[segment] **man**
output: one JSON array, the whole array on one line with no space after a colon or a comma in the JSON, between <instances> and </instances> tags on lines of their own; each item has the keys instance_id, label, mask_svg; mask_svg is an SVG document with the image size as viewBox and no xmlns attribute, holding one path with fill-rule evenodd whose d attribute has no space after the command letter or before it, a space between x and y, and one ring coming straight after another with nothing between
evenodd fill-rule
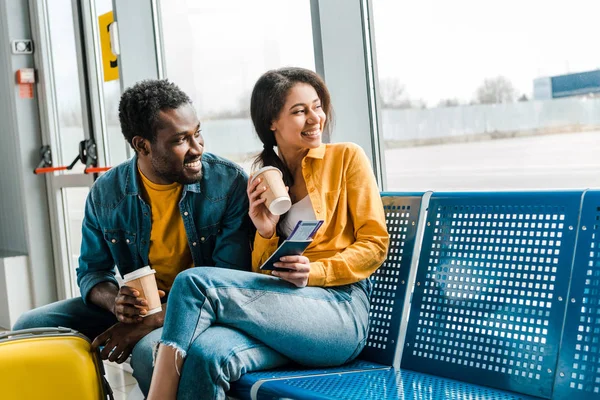
<instances>
[{"instance_id":1,"label":"man","mask_svg":"<svg viewBox=\"0 0 600 400\"><path fill-rule=\"evenodd\" d=\"M57 302L28 312L19 319L13 330L45 326L61 326L73 328L93 339L93 347L103 346L102 358L121 363L131 354L134 374L144 392L148 390L152 372L152 346L160 338L166 307L166 297L176 275L183 270L196 266L214 266L248 271L251 266L248 226L248 201L246 193L247 176L237 165L204 151L204 140L201 134L200 124L190 100L177 86L165 80L149 80L141 82L123 92L119 107L119 117L123 135L135 151L134 157L110 170L95 182L87 197L82 232L82 243L77 276L81 297ZM121 276L148 265L153 268L164 303L162 312L145 317L147 305L136 290L126 286L120 288L115 277L115 265Z\"/></svg>"}]
</instances>

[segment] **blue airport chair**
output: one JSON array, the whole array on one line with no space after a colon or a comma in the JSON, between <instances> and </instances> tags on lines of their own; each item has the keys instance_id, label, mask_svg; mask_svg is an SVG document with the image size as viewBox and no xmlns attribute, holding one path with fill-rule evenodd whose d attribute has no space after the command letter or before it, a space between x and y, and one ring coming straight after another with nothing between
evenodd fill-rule
<instances>
[{"instance_id":1,"label":"blue airport chair","mask_svg":"<svg viewBox=\"0 0 600 400\"><path fill-rule=\"evenodd\" d=\"M309 369L298 366L292 366L282 369L254 372L243 375L241 379L233 383L228 395L242 399L256 398L258 392L267 382L288 377L302 377L334 373L335 374L360 371L388 370L394 366L399 366L402 349L398 341L403 316L408 309L407 292L411 267L414 262L413 253L419 227L419 217L421 213L421 204L424 193L381 193L386 217L387 228L390 235L390 245L386 261L372 276L373 290L370 315L371 321L368 341L365 348L357 360L343 366L335 368Z\"/></svg>"},{"instance_id":2,"label":"blue airport chair","mask_svg":"<svg viewBox=\"0 0 600 400\"><path fill-rule=\"evenodd\" d=\"M555 382L553 399L600 400L600 190L589 190L584 195L581 217L578 233L575 258L570 290L567 300L567 311L564 330Z\"/></svg>"},{"instance_id":3,"label":"blue airport chair","mask_svg":"<svg viewBox=\"0 0 600 400\"><path fill-rule=\"evenodd\" d=\"M341 374L330 374L318 377L292 378L270 381L261 386L256 398L263 400L286 399L337 400L363 400L367 399L380 400L395 400L399 399L416 400L536 400L537 398L458 381L405 370L391 369L362 372L352 372Z\"/></svg>"},{"instance_id":4,"label":"blue airport chair","mask_svg":"<svg viewBox=\"0 0 600 400\"><path fill-rule=\"evenodd\" d=\"M438 399L490 400L550 398L558 354L580 211L581 191L559 192L489 193L434 193L429 202L427 219L416 277L402 359L402 368L362 372L352 372L300 378L289 378L264 383L256 394L259 399L289 398L300 399Z\"/></svg>"},{"instance_id":5,"label":"blue airport chair","mask_svg":"<svg viewBox=\"0 0 600 400\"><path fill-rule=\"evenodd\" d=\"M544 398L551 398L573 258L582 195L581 191L532 192L466 193L434 193L431 197L412 302L402 364L405 369Z\"/></svg>"}]
</instances>

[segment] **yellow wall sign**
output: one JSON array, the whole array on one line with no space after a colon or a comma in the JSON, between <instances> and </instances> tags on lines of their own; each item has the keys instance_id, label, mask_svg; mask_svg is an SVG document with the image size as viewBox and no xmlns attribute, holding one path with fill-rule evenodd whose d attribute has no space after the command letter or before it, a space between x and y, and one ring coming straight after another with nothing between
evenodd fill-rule
<instances>
[{"instance_id":1,"label":"yellow wall sign","mask_svg":"<svg viewBox=\"0 0 600 400\"><path fill-rule=\"evenodd\" d=\"M109 32L110 26L114 21L113 11L111 11L98 17L99 23L99 32L101 48L104 76L104 82L115 80L119 78L119 73L117 60L117 56L113 54L110 42L110 34Z\"/></svg>"}]
</instances>

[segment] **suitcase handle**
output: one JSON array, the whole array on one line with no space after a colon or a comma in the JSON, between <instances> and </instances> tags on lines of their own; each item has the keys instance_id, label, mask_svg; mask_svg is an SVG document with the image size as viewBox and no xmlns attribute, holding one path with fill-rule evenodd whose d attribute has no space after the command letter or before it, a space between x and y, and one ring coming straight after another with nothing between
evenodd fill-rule
<instances>
[{"instance_id":1,"label":"suitcase handle","mask_svg":"<svg viewBox=\"0 0 600 400\"><path fill-rule=\"evenodd\" d=\"M34 328L12 331L0 332L0 340L5 339L12 336L21 336L30 335L30 336L49 333L60 334L74 333L78 333L78 332L68 328L60 327L43 327L39 328Z\"/></svg>"}]
</instances>

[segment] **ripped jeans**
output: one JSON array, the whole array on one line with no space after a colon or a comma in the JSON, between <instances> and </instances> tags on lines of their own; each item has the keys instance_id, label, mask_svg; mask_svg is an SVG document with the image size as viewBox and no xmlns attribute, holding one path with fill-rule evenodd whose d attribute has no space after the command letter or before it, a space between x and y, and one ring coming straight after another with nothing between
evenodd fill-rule
<instances>
[{"instance_id":1,"label":"ripped jeans","mask_svg":"<svg viewBox=\"0 0 600 400\"><path fill-rule=\"evenodd\" d=\"M302 365L314 367L335 366L352 360L360 353L367 339L371 282L366 280L350 285L329 288L313 287L298 288L278 278L256 273L206 267L186 270L177 276L171 290L160 343L177 348L179 356L186 357L193 344L215 325L233 328L291 360ZM222 386L215 383L214 387L199 387L189 398L226 398ZM182 378L188 363L194 363L195 355L183 363ZM180 389L177 398L188 398Z\"/></svg>"}]
</instances>

